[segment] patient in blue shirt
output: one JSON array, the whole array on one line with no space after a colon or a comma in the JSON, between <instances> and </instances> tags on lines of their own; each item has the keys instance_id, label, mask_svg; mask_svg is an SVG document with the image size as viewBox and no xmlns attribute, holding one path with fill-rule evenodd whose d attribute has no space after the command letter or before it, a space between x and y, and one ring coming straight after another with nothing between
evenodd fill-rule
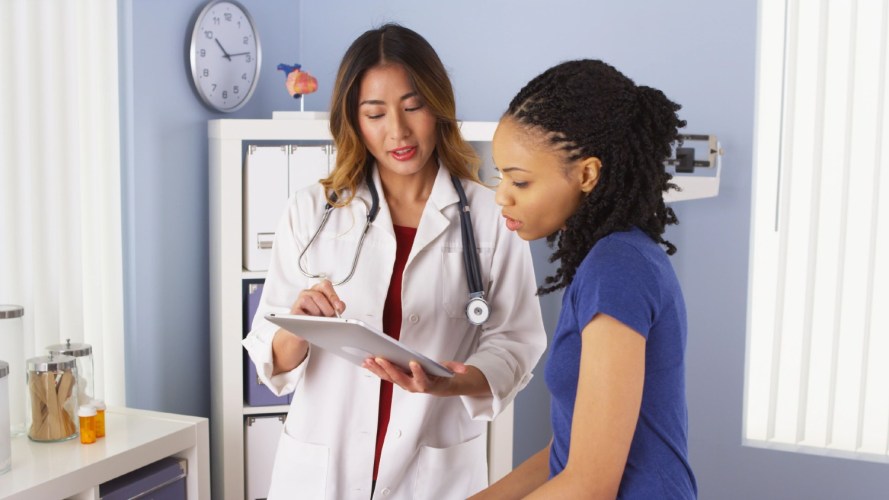
<instances>
[{"instance_id":1,"label":"patient in blue shirt","mask_svg":"<svg viewBox=\"0 0 889 500\"><path fill-rule=\"evenodd\" d=\"M629 231L612 233L598 241L579 267L571 284L567 287L545 374L547 386L552 394L551 413L554 435L549 461L551 476L559 474L567 465L581 357L581 331L599 313L607 314L626 325L646 339L643 389L639 416L617 497L646 499L695 497L695 481L687 459L687 415L684 374L685 370L684 355L687 328L685 306L679 283L666 254L654 241L636 227Z\"/></svg>"},{"instance_id":2,"label":"patient in blue shirt","mask_svg":"<svg viewBox=\"0 0 889 500\"><path fill-rule=\"evenodd\" d=\"M543 294L565 289L562 306L544 376L552 396L551 411L553 438L550 444L495 484L472 498L560 498L695 499L698 491L688 457L688 421L685 388L686 308L680 286L669 259L677 248L663 237L667 225L678 223L674 210L664 204L663 193L675 186L662 166L686 123L676 115L680 107L657 89L638 85L610 65L598 60L576 60L555 65L530 81L511 102L494 135L491 153L502 179L495 194L507 227L526 240L545 238L555 250L550 260L559 264L554 276L547 277L538 292Z\"/></svg>"}]
</instances>

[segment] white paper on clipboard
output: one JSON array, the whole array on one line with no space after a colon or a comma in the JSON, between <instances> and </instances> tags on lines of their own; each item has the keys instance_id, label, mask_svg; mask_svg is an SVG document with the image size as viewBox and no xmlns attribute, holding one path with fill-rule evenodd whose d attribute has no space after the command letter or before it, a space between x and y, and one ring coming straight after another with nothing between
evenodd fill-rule
<instances>
[{"instance_id":1,"label":"white paper on clipboard","mask_svg":"<svg viewBox=\"0 0 889 500\"><path fill-rule=\"evenodd\" d=\"M367 357L379 357L399 366L408 372L409 361L417 361L427 374L443 377L451 377L455 374L444 366L417 352L375 328L359 320L352 319L298 315L286 315L268 314L265 319L304 339L313 345L360 366Z\"/></svg>"}]
</instances>

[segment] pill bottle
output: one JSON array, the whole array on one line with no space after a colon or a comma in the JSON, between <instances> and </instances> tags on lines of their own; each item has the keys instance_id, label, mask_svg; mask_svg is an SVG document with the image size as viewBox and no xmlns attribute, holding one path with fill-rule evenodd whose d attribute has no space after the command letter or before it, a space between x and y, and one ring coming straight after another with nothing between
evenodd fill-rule
<instances>
[{"instance_id":1,"label":"pill bottle","mask_svg":"<svg viewBox=\"0 0 889 500\"><path fill-rule=\"evenodd\" d=\"M95 423L96 425L96 438L103 438L105 435L105 414L106 406L103 400L94 399L91 404L97 411Z\"/></svg>"},{"instance_id":2,"label":"pill bottle","mask_svg":"<svg viewBox=\"0 0 889 500\"><path fill-rule=\"evenodd\" d=\"M94 390L93 369L93 361L92 348L90 344L80 343L72 343L70 339L66 339L66 343L50 345L46 349L48 354L52 355L57 357L61 355L70 356L76 358L78 381L77 379L78 397L78 401L82 404L88 404L95 396Z\"/></svg>"},{"instance_id":3,"label":"pill bottle","mask_svg":"<svg viewBox=\"0 0 889 500\"><path fill-rule=\"evenodd\" d=\"M0 474L7 472L11 466L11 437L9 419L9 364L5 361L0 361Z\"/></svg>"},{"instance_id":4,"label":"pill bottle","mask_svg":"<svg viewBox=\"0 0 889 500\"><path fill-rule=\"evenodd\" d=\"M97 437L95 425L96 421L97 410L93 407L89 405L79 406L78 414L80 429L80 442L83 444L91 444L96 442Z\"/></svg>"},{"instance_id":5,"label":"pill bottle","mask_svg":"<svg viewBox=\"0 0 889 500\"><path fill-rule=\"evenodd\" d=\"M48 442L70 440L78 435L78 426L77 371L75 358L68 356L50 356L33 357L26 361L27 370L26 377L28 408L26 425L28 437L32 440Z\"/></svg>"},{"instance_id":6,"label":"pill bottle","mask_svg":"<svg viewBox=\"0 0 889 500\"><path fill-rule=\"evenodd\" d=\"M25 371L25 359L23 337L23 322L24 308L18 305L0 304L0 358L9 363L9 421L11 436L23 435L25 431L26 409L25 385L24 381Z\"/></svg>"}]
</instances>

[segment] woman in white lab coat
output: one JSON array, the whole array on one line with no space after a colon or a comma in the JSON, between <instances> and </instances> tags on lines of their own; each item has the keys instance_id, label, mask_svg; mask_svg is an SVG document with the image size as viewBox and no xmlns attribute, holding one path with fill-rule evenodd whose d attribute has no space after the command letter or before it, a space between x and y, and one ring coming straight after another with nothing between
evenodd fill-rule
<instances>
[{"instance_id":1,"label":"woman in white lab coat","mask_svg":"<svg viewBox=\"0 0 889 500\"><path fill-rule=\"evenodd\" d=\"M443 65L425 38L399 25L388 25L364 33L348 48L340 67L332 97L331 130L338 150L337 165L330 177L293 195L277 229L270 266L252 330L243 343L265 384L277 395L293 392L292 403L277 450L269 498L348 499L463 499L487 486L487 425L528 382L546 343L529 246L504 228L491 190L477 183L478 158L459 134L452 88ZM368 359L361 368L319 349L263 320L268 312L351 317L368 323L457 372L453 378L435 378L414 365L406 375L382 359ZM468 322L466 306L469 299L457 192L450 176L458 177L467 197L490 317L481 327ZM379 193L379 211L356 255L372 198L367 175ZM312 243L328 201L337 207ZM307 274L327 276L329 280L305 277L297 260L305 250L301 263Z\"/></svg>"}]
</instances>

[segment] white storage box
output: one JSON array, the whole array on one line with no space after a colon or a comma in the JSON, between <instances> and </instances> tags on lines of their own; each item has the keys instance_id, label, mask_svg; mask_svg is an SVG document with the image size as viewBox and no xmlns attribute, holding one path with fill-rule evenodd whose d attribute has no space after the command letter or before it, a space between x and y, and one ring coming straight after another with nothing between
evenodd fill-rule
<instances>
[{"instance_id":1,"label":"white storage box","mask_svg":"<svg viewBox=\"0 0 889 500\"><path fill-rule=\"evenodd\" d=\"M250 416L245 419L245 435L244 439L246 478L245 482L246 500L267 499L269 491L274 461L279 439L282 433L286 416L282 415L256 416Z\"/></svg>"},{"instance_id":2,"label":"white storage box","mask_svg":"<svg viewBox=\"0 0 889 500\"><path fill-rule=\"evenodd\" d=\"M263 271L268 269L275 230L288 200L292 193L306 186L317 182L328 175L332 147L328 145L293 145L263 146L249 145L245 159L243 188L244 194L243 217L243 267L250 271Z\"/></svg>"}]
</instances>

